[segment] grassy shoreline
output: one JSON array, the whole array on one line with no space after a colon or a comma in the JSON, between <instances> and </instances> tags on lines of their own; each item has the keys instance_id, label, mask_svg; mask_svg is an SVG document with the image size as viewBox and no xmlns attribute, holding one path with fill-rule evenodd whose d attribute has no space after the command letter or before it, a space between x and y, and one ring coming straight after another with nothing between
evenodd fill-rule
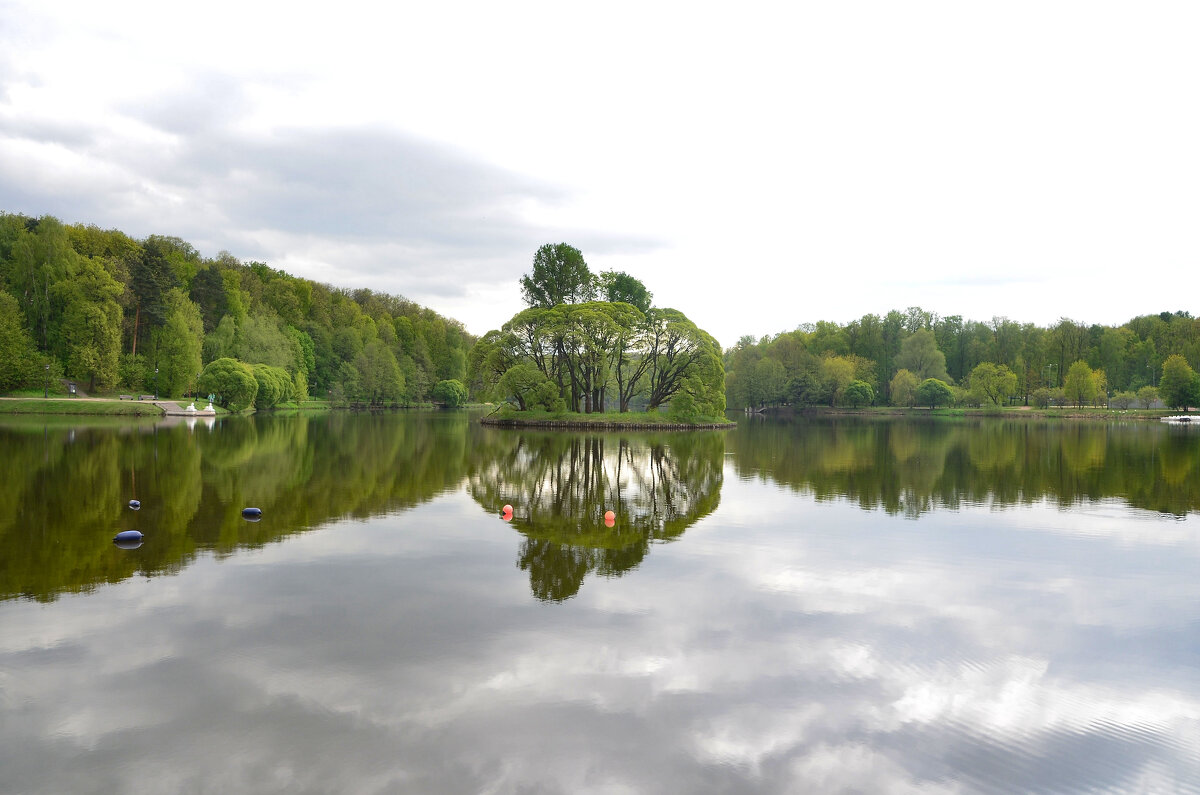
<instances>
[{"instance_id":1,"label":"grassy shoreline","mask_svg":"<svg viewBox=\"0 0 1200 795\"><path fill-rule=\"evenodd\" d=\"M1025 420L1142 421L1155 421L1168 416L1176 416L1182 412L1163 409L1130 409L1082 408L1070 407L1041 409L1022 406L966 408L888 407L874 407L854 408L821 406L795 410L787 408L763 412L767 416L863 416L886 417L987 418ZM1200 414L1193 415L1200 421Z\"/></svg>"},{"instance_id":2,"label":"grassy shoreline","mask_svg":"<svg viewBox=\"0 0 1200 795\"><path fill-rule=\"evenodd\" d=\"M0 399L0 414L88 415L95 416L122 416L159 417L164 416L164 411L156 405L134 401L118 401L97 399L49 398L10 398Z\"/></svg>"}]
</instances>

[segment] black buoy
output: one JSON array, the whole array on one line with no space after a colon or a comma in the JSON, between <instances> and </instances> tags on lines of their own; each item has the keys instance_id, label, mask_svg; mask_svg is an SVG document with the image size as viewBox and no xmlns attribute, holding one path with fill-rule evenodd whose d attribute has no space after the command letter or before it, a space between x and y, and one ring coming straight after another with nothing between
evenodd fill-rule
<instances>
[{"instance_id":1,"label":"black buoy","mask_svg":"<svg viewBox=\"0 0 1200 795\"><path fill-rule=\"evenodd\" d=\"M139 500L134 499L129 501L128 507L135 511L140 509L141 505Z\"/></svg>"},{"instance_id":2,"label":"black buoy","mask_svg":"<svg viewBox=\"0 0 1200 795\"><path fill-rule=\"evenodd\" d=\"M260 508L252 507L247 507L241 511L243 518L249 521L259 521L262 516L262 512Z\"/></svg>"},{"instance_id":3,"label":"black buoy","mask_svg":"<svg viewBox=\"0 0 1200 795\"><path fill-rule=\"evenodd\" d=\"M113 541L116 546L122 549L136 549L142 545L144 536L140 531L132 530L119 532L114 538Z\"/></svg>"}]
</instances>

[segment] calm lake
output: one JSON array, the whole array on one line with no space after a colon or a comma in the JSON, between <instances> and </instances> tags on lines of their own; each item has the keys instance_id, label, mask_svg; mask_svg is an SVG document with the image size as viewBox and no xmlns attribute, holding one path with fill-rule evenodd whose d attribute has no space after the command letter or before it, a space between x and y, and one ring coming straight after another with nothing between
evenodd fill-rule
<instances>
[{"instance_id":1,"label":"calm lake","mask_svg":"<svg viewBox=\"0 0 1200 795\"><path fill-rule=\"evenodd\" d=\"M164 424L36 418L0 421L0 793L391 793L1200 792L1200 428L1134 423L874 419L746 420L731 432L575 434L485 429L463 412L249 418ZM125 529L146 534L139 548L119 549L111 539ZM241 518L247 505L263 509L259 523Z\"/></svg>"}]
</instances>

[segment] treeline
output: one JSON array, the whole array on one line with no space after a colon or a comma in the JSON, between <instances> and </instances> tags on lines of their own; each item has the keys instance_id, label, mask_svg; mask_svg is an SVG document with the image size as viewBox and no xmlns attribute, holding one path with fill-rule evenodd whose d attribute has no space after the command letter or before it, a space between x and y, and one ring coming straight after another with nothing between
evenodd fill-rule
<instances>
[{"instance_id":1,"label":"treeline","mask_svg":"<svg viewBox=\"0 0 1200 795\"><path fill-rule=\"evenodd\" d=\"M312 395L343 403L402 405L427 401L434 393L465 394L466 359L475 339L458 323L405 299L364 289L350 291L298 278L258 262L242 263L226 251L207 259L181 238L154 235L139 241L119 231L81 224L67 225L54 218L0 213L0 391L43 388L67 377L89 391L152 391L161 396L179 396L196 391L220 393L220 402L235 408L241 400L263 407Z\"/></svg>"},{"instance_id":2,"label":"treeline","mask_svg":"<svg viewBox=\"0 0 1200 795\"><path fill-rule=\"evenodd\" d=\"M1015 403L1039 405L1154 405L1160 398L1170 407L1200 406L1200 320L1183 311L1135 317L1121 326L1086 325L1064 318L1049 329L1000 317L989 322L965 321L959 316L942 317L915 307L881 316L870 314L844 325L823 321L757 340L746 336L724 353L729 407L736 408L782 405L1000 405Z\"/></svg>"}]
</instances>

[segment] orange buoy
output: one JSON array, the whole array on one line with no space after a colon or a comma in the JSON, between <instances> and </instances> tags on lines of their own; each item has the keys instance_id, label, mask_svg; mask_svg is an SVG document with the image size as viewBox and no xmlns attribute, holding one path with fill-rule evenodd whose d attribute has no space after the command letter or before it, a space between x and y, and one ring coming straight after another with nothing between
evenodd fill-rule
<instances>
[{"instance_id":1,"label":"orange buoy","mask_svg":"<svg viewBox=\"0 0 1200 795\"><path fill-rule=\"evenodd\" d=\"M502 513L509 514L513 513L513 507L509 504L505 504L502 509Z\"/></svg>"},{"instance_id":2,"label":"orange buoy","mask_svg":"<svg viewBox=\"0 0 1200 795\"><path fill-rule=\"evenodd\" d=\"M604 518L606 522L615 522L615 513L610 510L604 514Z\"/></svg>"}]
</instances>

